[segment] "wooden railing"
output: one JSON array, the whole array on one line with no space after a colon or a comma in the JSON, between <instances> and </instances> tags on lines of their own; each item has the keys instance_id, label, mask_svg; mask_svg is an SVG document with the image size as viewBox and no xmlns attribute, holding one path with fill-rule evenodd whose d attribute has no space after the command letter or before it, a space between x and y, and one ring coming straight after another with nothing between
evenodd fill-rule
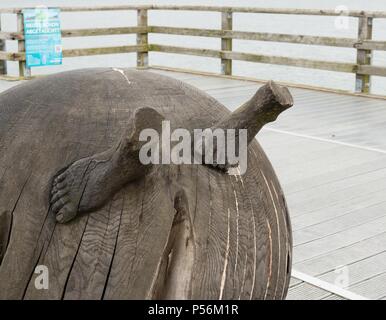
<instances>
[{"instance_id":1,"label":"wooden railing","mask_svg":"<svg viewBox=\"0 0 386 320\"><path fill-rule=\"evenodd\" d=\"M232 75L232 61L235 60L282 65L350 73L356 74L356 92L370 93L370 76L386 76L386 67L372 65L372 51L377 50L386 51L386 41L373 41L372 36L373 20L377 18L386 18L386 12L375 12L353 11L346 13L337 12L332 10L294 9L275 9L239 7L191 6L181 6L128 5L124 6L78 7L61 7L61 12L106 11L137 10L137 26L132 27L67 30L62 31L62 37L81 37L124 34L137 34L137 44L125 46L63 50L63 57L71 57L133 52L137 52L137 67L145 68L149 65L148 56L149 51L209 57L221 59L221 73L225 75ZM241 13L303 15L332 16L344 16L359 18L357 38L338 38L332 37L239 31L233 30L233 16L234 12ZM232 50L232 39L280 42L356 49L357 55L357 63L349 63L326 61L238 52ZM156 26L148 24L148 10L172 10L221 12L221 30ZM17 32L0 32L0 74L7 74L5 61L19 61L20 76L30 76L30 71L25 64L25 54L23 26L23 16L21 8L0 8L0 13L9 13L17 15L18 27ZM194 36L221 38L221 49L217 50L209 49L162 45L148 42L148 33ZM6 40L18 40L18 53L7 52L4 44Z\"/></svg>"}]
</instances>

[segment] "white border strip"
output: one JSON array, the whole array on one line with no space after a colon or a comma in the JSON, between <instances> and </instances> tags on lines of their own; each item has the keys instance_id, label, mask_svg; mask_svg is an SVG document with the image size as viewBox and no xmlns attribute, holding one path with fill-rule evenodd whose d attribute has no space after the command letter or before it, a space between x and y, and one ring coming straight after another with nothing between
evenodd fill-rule
<instances>
[{"instance_id":1,"label":"white border strip","mask_svg":"<svg viewBox=\"0 0 386 320\"><path fill-rule=\"evenodd\" d=\"M369 300L369 299L362 296L349 291L337 286L309 275L303 273L295 270L292 270L292 277L293 277L300 280L305 282L322 289L339 296L349 300Z\"/></svg>"},{"instance_id":2,"label":"white border strip","mask_svg":"<svg viewBox=\"0 0 386 320\"><path fill-rule=\"evenodd\" d=\"M271 131L273 132L290 135L303 138L315 140L319 141L324 142L332 143L358 149L375 152L379 153L386 154L386 150L375 148L362 146L343 142L329 139L321 138L320 138L313 136L303 134L295 133L283 130L275 129L265 127L267 128L263 128L263 130Z\"/></svg>"}]
</instances>

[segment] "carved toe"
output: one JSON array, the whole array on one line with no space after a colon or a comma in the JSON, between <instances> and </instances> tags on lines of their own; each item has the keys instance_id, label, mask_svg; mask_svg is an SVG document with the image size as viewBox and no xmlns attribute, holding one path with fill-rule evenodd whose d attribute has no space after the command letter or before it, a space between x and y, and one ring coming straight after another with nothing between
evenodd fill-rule
<instances>
[{"instance_id":1,"label":"carved toe","mask_svg":"<svg viewBox=\"0 0 386 320\"><path fill-rule=\"evenodd\" d=\"M71 220L75 217L77 213L77 209L71 204L70 203L65 205L57 212L56 219L58 223L65 223Z\"/></svg>"}]
</instances>

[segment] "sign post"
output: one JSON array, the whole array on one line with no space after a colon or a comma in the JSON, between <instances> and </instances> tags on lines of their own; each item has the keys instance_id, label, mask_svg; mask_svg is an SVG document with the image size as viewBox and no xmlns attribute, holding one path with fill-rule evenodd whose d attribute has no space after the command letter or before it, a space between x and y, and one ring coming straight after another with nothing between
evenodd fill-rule
<instances>
[{"instance_id":1,"label":"sign post","mask_svg":"<svg viewBox=\"0 0 386 320\"><path fill-rule=\"evenodd\" d=\"M60 9L52 8L35 8L33 9L23 9L24 23L25 50L26 54L26 64L27 68L43 66L58 65L62 64L62 48L61 37L60 14Z\"/></svg>"}]
</instances>

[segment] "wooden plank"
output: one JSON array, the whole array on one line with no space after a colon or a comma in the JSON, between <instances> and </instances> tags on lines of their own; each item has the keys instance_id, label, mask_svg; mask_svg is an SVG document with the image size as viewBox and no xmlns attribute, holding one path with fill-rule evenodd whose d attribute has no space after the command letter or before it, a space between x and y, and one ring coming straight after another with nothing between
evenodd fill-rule
<instances>
[{"instance_id":1,"label":"wooden plank","mask_svg":"<svg viewBox=\"0 0 386 320\"><path fill-rule=\"evenodd\" d=\"M331 37L285 34L227 30L209 29L187 28L159 26L139 27L134 26L132 27L104 28L82 29L72 29L62 30L62 37L72 37L95 36L109 35L130 34L145 32L163 34L168 34L188 36L211 37L217 38L246 40L257 41L264 41L292 43L339 47L354 48L368 50L386 50L386 41L377 41L371 40L359 41L353 38L337 38ZM24 40L24 35L18 32L0 32L0 39L11 40Z\"/></svg>"},{"instance_id":2,"label":"wooden plank","mask_svg":"<svg viewBox=\"0 0 386 320\"><path fill-rule=\"evenodd\" d=\"M104 5L100 6L61 6L59 7L62 12L84 12L105 11L131 11L144 9L143 10L151 9L153 7L150 5L118 5L112 6L107 5Z\"/></svg>"},{"instance_id":3,"label":"wooden plank","mask_svg":"<svg viewBox=\"0 0 386 320\"><path fill-rule=\"evenodd\" d=\"M373 66L369 65L361 65L357 67L359 68L358 69L357 73L360 75L370 75L386 77L386 67Z\"/></svg>"},{"instance_id":4,"label":"wooden plank","mask_svg":"<svg viewBox=\"0 0 386 320\"><path fill-rule=\"evenodd\" d=\"M152 51L159 52L172 53L183 54L201 56L216 58L221 58L221 51L217 50L210 49L190 48L163 45L155 44L150 44L149 46L149 50Z\"/></svg>"},{"instance_id":5,"label":"wooden plank","mask_svg":"<svg viewBox=\"0 0 386 320\"><path fill-rule=\"evenodd\" d=\"M375 219L377 219L385 216L386 203L384 202L369 207L364 210L356 210L346 215L317 224L300 230L296 230L293 235L294 241L296 245L300 245L325 238L334 235L344 232L347 232L351 229L357 227Z\"/></svg>"},{"instance_id":6,"label":"wooden plank","mask_svg":"<svg viewBox=\"0 0 386 320\"><path fill-rule=\"evenodd\" d=\"M63 6L59 7L62 12L73 12L96 11L123 11L143 9L152 10L190 11L225 12L251 13L272 14L308 15L327 16L338 16L342 15L342 12L335 10L311 9L276 8L267 8L228 6L209 6L187 5L122 5L118 6ZM368 17L379 18L386 18L386 11L365 11L353 10L345 13L346 16L355 17L362 17L365 13ZM23 8L0 8L0 13L20 13Z\"/></svg>"},{"instance_id":7,"label":"wooden plank","mask_svg":"<svg viewBox=\"0 0 386 320\"><path fill-rule=\"evenodd\" d=\"M365 187L366 184L349 187L336 192L326 192L323 197L317 196L317 189L311 200L301 193L290 197L289 196L290 206L293 211L293 217L294 221L302 220L295 229L297 230L316 225L329 220L339 218L345 214L353 214L358 210L365 208L368 209L376 205L381 205L382 201L381 193L386 189L386 184L380 179L377 181L369 182L367 185L369 190ZM366 204L365 207L357 206L360 204ZM328 202L329 197L331 197L331 203ZM299 200L293 202L295 197Z\"/></svg>"},{"instance_id":8,"label":"wooden plank","mask_svg":"<svg viewBox=\"0 0 386 320\"><path fill-rule=\"evenodd\" d=\"M116 35L133 34L147 31L147 27L139 27L136 26L132 27L128 27L106 28L80 29L69 29L61 31L62 37L66 38L75 37L101 36L106 35ZM19 32L0 32L0 40L24 40L24 35Z\"/></svg>"},{"instance_id":9,"label":"wooden plank","mask_svg":"<svg viewBox=\"0 0 386 320\"><path fill-rule=\"evenodd\" d=\"M309 195L301 193L296 194L298 201L291 203L291 207L297 211L297 216L313 214L323 210L327 211L335 206L339 205L344 198L347 203L347 207L349 207L350 202L354 203L358 198L363 200L376 195L374 194L381 190L386 189L386 181L381 177L379 178L369 178L369 181L362 184L358 183L351 186L343 187L340 191L326 190L322 193L325 197L321 198L317 192L319 190L315 189L314 195L310 197ZM337 160L344 161L344 157L337 156ZM323 158L323 153L318 155ZM325 156L328 152L324 152ZM355 156L354 152L351 156ZM331 151L334 152L333 148Z\"/></svg>"},{"instance_id":10,"label":"wooden plank","mask_svg":"<svg viewBox=\"0 0 386 320\"><path fill-rule=\"evenodd\" d=\"M353 46L358 49L369 50L376 50L385 51L386 49L386 42L384 41L366 40L362 40L364 41L360 41Z\"/></svg>"},{"instance_id":11,"label":"wooden plank","mask_svg":"<svg viewBox=\"0 0 386 320\"><path fill-rule=\"evenodd\" d=\"M196 48L189 48L173 46L169 46L156 44L149 44L150 51L183 54L201 56L217 58L238 60L261 63L284 65L307 68L326 70L341 72L346 72L351 73L356 71L356 65L347 63L342 63L321 61L305 59L276 56L270 56L236 52L229 52L210 49Z\"/></svg>"},{"instance_id":12,"label":"wooden plank","mask_svg":"<svg viewBox=\"0 0 386 320\"><path fill-rule=\"evenodd\" d=\"M293 277L293 275L290 280L289 288L293 287L302 283L303 281Z\"/></svg>"},{"instance_id":13,"label":"wooden plank","mask_svg":"<svg viewBox=\"0 0 386 320\"><path fill-rule=\"evenodd\" d=\"M12 14L16 14L21 12L22 10L22 8L0 8L0 14L3 13Z\"/></svg>"},{"instance_id":14,"label":"wooden plank","mask_svg":"<svg viewBox=\"0 0 386 320\"><path fill-rule=\"evenodd\" d=\"M25 60L25 54L23 53L16 53L0 51L0 60L15 61L21 61Z\"/></svg>"},{"instance_id":15,"label":"wooden plank","mask_svg":"<svg viewBox=\"0 0 386 320\"><path fill-rule=\"evenodd\" d=\"M369 257L355 262L350 264L346 265L346 270L348 270L349 276L349 280L344 288L352 289L350 288L360 284L362 284L375 277L385 272L386 268L386 252L381 252L381 253L370 256ZM338 273L334 270L320 276L322 280L332 283L337 279Z\"/></svg>"},{"instance_id":16,"label":"wooden plank","mask_svg":"<svg viewBox=\"0 0 386 320\"><path fill-rule=\"evenodd\" d=\"M349 300L368 300L364 296L358 295L350 291L346 290L335 284L332 284L328 282L326 282L320 279L295 270L292 271L294 277L295 277L304 281L304 282L309 284L318 288L337 295Z\"/></svg>"},{"instance_id":17,"label":"wooden plank","mask_svg":"<svg viewBox=\"0 0 386 320\"><path fill-rule=\"evenodd\" d=\"M386 234L385 232L378 235L362 241L354 243L348 247L340 248L334 251L312 258L312 259L295 264L297 270L301 271L314 276L336 270L340 266L349 265L377 254L386 250Z\"/></svg>"},{"instance_id":18,"label":"wooden plank","mask_svg":"<svg viewBox=\"0 0 386 320\"><path fill-rule=\"evenodd\" d=\"M328 297L331 293L327 291L307 283L301 283L301 284L294 286L290 288L286 299L289 300L320 300L325 297Z\"/></svg>"},{"instance_id":19,"label":"wooden plank","mask_svg":"<svg viewBox=\"0 0 386 320\"><path fill-rule=\"evenodd\" d=\"M386 42L379 41L378 43L364 43L358 44L357 39L351 38L343 38L325 37L302 35L271 33L267 33L243 31L208 29L186 28L159 26L149 26L149 32L154 33L179 35L222 38L227 39L253 40L258 41L267 41L316 45L340 47L355 48L362 46L377 46L380 48L386 47Z\"/></svg>"},{"instance_id":20,"label":"wooden plank","mask_svg":"<svg viewBox=\"0 0 386 320\"><path fill-rule=\"evenodd\" d=\"M225 53L222 55L232 57L232 59L253 62L272 64L292 66L306 68L325 70L333 71L338 72L345 72L352 73L356 69L355 65L348 63L341 63L325 61L321 61L313 60L298 58L294 58L278 56L271 56L259 55L246 53L234 52L229 53Z\"/></svg>"},{"instance_id":21,"label":"wooden plank","mask_svg":"<svg viewBox=\"0 0 386 320\"><path fill-rule=\"evenodd\" d=\"M146 32L148 28L144 27L120 27L118 28L104 28L82 29L76 29L62 30L62 37L79 37L92 36L113 35L132 34ZM1 35L0 33L0 37L1 39Z\"/></svg>"},{"instance_id":22,"label":"wooden plank","mask_svg":"<svg viewBox=\"0 0 386 320\"><path fill-rule=\"evenodd\" d=\"M0 40L20 40L24 39L24 35L22 33L18 32L0 32Z\"/></svg>"},{"instance_id":23,"label":"wooden plank","mask_svg":"<svg viewBox=\"0 0 386 320\"><path fill-rule=\"evenodd\" d=\"M329 296L322 299L323 300L348 300L342 297L340 297L335 294L333 294L329 295Z\"/></svg>"},{"instance_id":24,"label":"wooden plank","mask_svg":"<svg viewBox=\"0 0 386 320\"><path fill-rule=\"evenodd\" d=\"M257 41L266 41L292 43L340 47L354 48L368 50L386 50L386 42L370 40L364 41L359 41L353 38L337 38L331 37L285 34L227 30L189 28L158 26L150 26L146 29L145 27L134 27L103 28L83 29L72 29L62 30L62 37L74 37L93 36L110 35L129 34L145 32L146 30L150 33L167 34L190 36L209 37L229 39L235 39ZM19 32L0 32L0 39L5 40L24 40L24 35Z\"/></svg>"},{"instance_id":25,"label":"wooden plank","mask_svg":"<svg viewBox=\"0 0 386 320\"><path fill-rule=\"evenodd\" d=\"M293 215L292 219L295 230L309 227L340 216L351 214L355 211L361 209L365 211L368 208L379 204L385 199L381 196L386 192L386 187L375 192L367 194L363 196L355 196L340 200L336 200L334 204L328 206L327 207L323 200L321 205L318 200L312 204L304 205L303 211L299 208L295 208L289 204L289 206L293 213L298 213ZM354 193L358 194L362 190L358 190ZM308 207L310 212L306 212ZM316 207L320 207L319 208L315 210Z\"/></svg>"},{"instance_id":26,"label":"wooden plank","mask_svg":"<svg viewBox=\"0 0 386 320\"><path fill-rule=\"evenodd\" d=\"M71 49L63 50L63 57L74 57L83 56L98 55L111 54L124 53L135 52L146 51L147 47L143 45L130 45L128 46L109 47L103 48L89 48L75 49Z\"/></svg>"},{"instance_id":27,"label":"wooden plank","mask_svg":"<svg viewBox=\"0 0 386 320\"><path fill-rule=\"evenodd\" d=\"M63 57L68 57L89 56L94 55L115 54L119 53L142 52L147 52L147 46L141 45L130 45L128 46L107 47L103 48L91 48L71 49L63 50ZM0 60L17 61L25 61L25 53L19 52L15 53L0 51Z\"/></svg>"},{"instance_id":28,"label":"wooden plank","mask_svg":"<svg viewBox=\"0 0 386 320\"><path fill-rule=\"evenodd\" d=\"M380 299L386 296L386 272L383 273L368 280L352 287L353 288L350 289L359 294L365 294L371 299Z\"/></svg>"},{"instance_id":29,"label":"wooden plank","mask_svg":"<svg viewBox=\"0 0 386 320\"><path fill-rule=\"evenodd\" d=\"M334 294L332 294L324 298L321 299L323 300L348 300L344 298Z\"/></svg>"},{"instance_id":30,"label":"wooden plank","mask_svg":"<svg viewBox=\"0 0 386 320\"><path fill-rule=\"evenodd\" d=\"M79 11L109 11L145 9L151 10L194 11L222 12L226 12L228 11L242 13L254 13L277 14L307 15L334 16L339 16L343 13L335 10L309 9L277 8L266 8L246 7L214 6L183 5L130 5L125 5L123 6L110 6L88 7L61 7L62 12ZM380 11L367 11L366 14L371 17L384 18L386 17L386 12ZM359 17L365 13L362 11L349 11L346 16Z\"/></svg>"},{"instance_id":31,"label":"wooden plank","mask_svg":"<svg viewBox=\"0 0 386 320\"><path fill-rule=\"evenodd\" d=\"M305 15L330 16L338 16L342 15L342 12L335 10L311 9L278 8L266 8L248 7L244 7L216 6L205 6L183 5L154 5L147 8L150 10L172 10L195 11L203 11L226 12L228 11L240 13L253 13L276 14ZM386 12L382 11L365 11L366 15L369 16L379 18L386 18ZM350 11L344 14L347 16L356 17L360 17L364 15L364 11Z\"/></svg>"}]
</instances>

